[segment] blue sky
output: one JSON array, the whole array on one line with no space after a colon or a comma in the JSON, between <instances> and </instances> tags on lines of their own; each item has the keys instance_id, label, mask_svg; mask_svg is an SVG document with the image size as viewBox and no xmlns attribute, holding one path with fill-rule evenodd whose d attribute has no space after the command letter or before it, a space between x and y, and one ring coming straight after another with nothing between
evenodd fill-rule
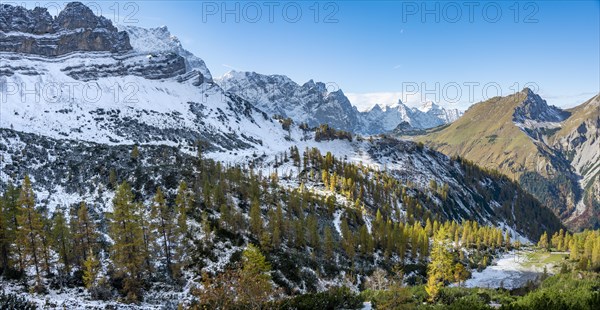
<instances>
[{"instance_id":1,"label":"blue sky","mask_svg":"<svg viewBox=\"0 0 600 310\"><path fill-rule=\"evenodd\" d=\"M400 99L412 105L429 100L462 108L500 92L505 95L521 89L528 83L551 104L568 107L582 102L600 91L600 1L590 1L498 2L482 2L475 6L469 6L470 1L436 2L391 1L299 2L138 1L128 8L124 2L96 2L104 15L119 22L148 27L167 25L172 33L180 38L186 48L205 60L214 76L219 76L232 69L270 74L284 74L301 84L311 79L331 83L331 88L340 87L362 110L375 103L391 104ZM233 11L223 16L226 9Z\"/></svg>"}]
</instances>

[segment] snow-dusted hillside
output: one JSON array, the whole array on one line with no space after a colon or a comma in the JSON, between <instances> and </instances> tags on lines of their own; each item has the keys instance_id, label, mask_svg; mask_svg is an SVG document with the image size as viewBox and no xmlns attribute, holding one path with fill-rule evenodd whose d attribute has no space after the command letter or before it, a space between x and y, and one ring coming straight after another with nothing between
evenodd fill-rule
<instances>
[{"instance_id":1,"label":"snow-dusted hillside","mask_svg":"<svg viewBox=\"0 0 600 310\"><path fill-rule=\"evenodd\" d=\"M133 53L119 56L101 53L97 54L74 54L60 58L44 59L34 56L20 56L8 63L2 62L0 70L10 71L11 75L1 77L3 83L9 87L14 87L15 91L6 93L0 123L2 127L59 138L67 138L111 144L128 143L163 143L175 145L193 146L198 139L223 149L245 148L255 145L261 145L263 140L277 141L283 139L283 134L267 116L238 97L226 94L216 85L203 81L200 73L193 71L161 72L162 67L170 65L169 55L158 55L152 58ZM39 89L40 93L26 95L26 89ZM243 132L253 132L246 136Z\"/></svg>"},{"instance_id":2,"label":"snow-dusted hillside","mask_svg":"<svg viewBox=\"0 0 600 310\"><path fill-rule=\"evenodd\" d=\"M530 235L529 228L511 214L506 217L501 205L508 206L515 203L512 199L504 200L500 197L489 200L483 199L512 184L507 180L494 182L491 177L482 176L482 180L474 180L467 177L464 166L435 151L419 148L415 143L385 138L372 141L354 141L338 140L317 142L303 139L308 133L296 127L291 132L290 146L294 145L301 149L316 147L323 153L330 152L337 158L389 173L404 184L411 184L414 194L423 195L429 202L423 206L443 218L456 220L475 219L480 223L513 229L515 235ZM5 180L28 173L33 180L39 201L50 210L75 205L84 200L96 210L103 212L109 211L112 192L103 190L109 187L107 176L109 170L116 169L118 175L124 176L131 175L141 167L129 166L131 145L106 145L102 143L46 137L0 128L0 141L5 147L0 152L3 159L1 179ZM176 147L163 146L152 143L142 147L140 152L144 154L143 168L146 176L142 178L139 185L150 198L155 188L149 185L157 180L172 178L177 179L185 177L176 167L190 167L193 163L190 152L182 152ZM285 145L279 145L280 149L259 148L242 151L215 151L206 154L214 159L239 164L252 163L253 167L266 175L275 171L280 175L293 179L302 177L297 168L291 165L282 165L273 170L276 155L281 158L286 150ZM431 187L432 182L446 186L447 199L442 201ZM370 209L364 215L372 219L377 209ZM293 182L286 185L293 188L300 184ZM403 201L397 201L398 206L402 208ZM73 176L74 169L79 172ZM318 185L305 184L313 187Z\"/></svg>"},{"instance_id":3,"label":"snow-dusted hillside","mask_svg":"<svg viewBox=\"0 0 600 310\"><path fill-rule=\"evenodd\" d=\"M211 82L211 75L202 60L186 52L168 33L166 28L143 30L139 28L127 28L132 34L133 50L122 53L98 52L76 52L62 56L49 58L37 55L29 55L0 52L2 59L9 60L0 62L0 81L7 91L2 94L2 112L0 127L57 138L66 138L110 144L159 143L192 147L200 140L215 149L244 149L252 147L275 145L284 141L284 133L269 117L239 97L223 92L219 86Z\"/></svg>"}]
</instances>

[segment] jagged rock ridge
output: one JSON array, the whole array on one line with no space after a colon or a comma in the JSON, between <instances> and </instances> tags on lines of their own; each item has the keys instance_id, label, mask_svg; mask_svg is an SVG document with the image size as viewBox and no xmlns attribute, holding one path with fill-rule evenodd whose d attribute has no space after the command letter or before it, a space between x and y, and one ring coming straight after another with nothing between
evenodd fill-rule
<instances>
[{"instance_id":1,"label":"jagged rock ridge","mask_svg":"<svg viewBox=\"0 0 600 310\"><path fill-rule=\"evenodd\" d=\"M430 103L420 109L407 107L400 101L396 104L383 107L377 104L369 111L361 112L356 109L345 95L341 89L333 90L328 90L326 84L311 80L301 86L284 75L265 75L252 72L242 72L232 71L215 80L222 88L247 100L269 114L275 114L290 118L299 123L304 122L313 127L323 124L327 124L337 129L368 135L390 132L403 122L408 122L413 128L422 129L434 127L449 123L457 119L461 115L459 111L454 109L445 109L437 105Z\"/></svg>"}]
</instances>

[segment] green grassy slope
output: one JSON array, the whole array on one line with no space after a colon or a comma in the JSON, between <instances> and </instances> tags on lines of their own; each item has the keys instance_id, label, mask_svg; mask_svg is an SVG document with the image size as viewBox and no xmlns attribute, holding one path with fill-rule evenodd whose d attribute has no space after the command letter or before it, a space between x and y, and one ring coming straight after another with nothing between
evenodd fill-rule
<instances>
[{"instance_id":1,"label":"green grassy slope","mask_svg":"<svg viewBox=\"0 0 600 310\"><path fill-rule=\"evenodd\" d=\"M522 186L544 204L552 209L561 219L565 220L574 213L575 207L581 196L575 169L571 165L566 155L555 150L550 143L545 143L541 140L533 139L513 122L514 110L526 100L527 90L504 97L495 97L483 102L478 103L469 108L461 118L446 127L428 131L426 134L409 138L426 144L450 156L461 156L483 167L496 170L521 183ZM578 126L575 118L588 119L590 110L582 106L569 111L573 114L565 123L563 130L570 132ZM554 130L552 139L563 135L562 130Z\"/></svg>"}]
</instances>

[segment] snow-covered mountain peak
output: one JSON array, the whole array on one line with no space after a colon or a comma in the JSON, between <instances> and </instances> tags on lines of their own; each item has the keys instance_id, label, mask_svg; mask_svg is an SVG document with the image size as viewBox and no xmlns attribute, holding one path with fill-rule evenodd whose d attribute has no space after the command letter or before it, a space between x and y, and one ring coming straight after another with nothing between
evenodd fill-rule
<instances>
[{"instance_id":1,"label":"snow-covered mountain peak","mask_svg":"<svg viewBox=\"0 0 600 310\"><path fill-rule=\"evenodd\" d=\"M403 107L407 107L402 101L401 99L397 99L399 100L395 103L388 105L387 106L387 107L394 108Z\"/></svg>"},{"instance_id":2,"label":"snow-covered mountain peak","mask_svg":"<svg viewBox=\"0 0 600 310\"><path fill-rule=\"evenodd\" d=\"M399 99L396 103L388 105L385 106L384 110L400 110L405 111L411 109L406 105L400 100Z\"/></svg>"},{"instance_id":3,"label":"snow-covered mountain peak","mask_svg":"<svg viewBox=\"0 0 600 310\"><path fill-rule=\"evenodd\" d=\"M251 84L255 83L259 85L264 86L264 84L273 84L279 86L287 84L291 84L295 87L301 87L287 76L278 74L266 75L261 74L251 71L244 71L230 70L222 76L215 79L218 83L224 85L225 90L228 84L232 85L235 84L243 85L245 87L251 87Z\"/></svg>"},{"instance_id":4,"label":"snow-covered mountain peak","mask_svg":"<svg viewBox=\"0 0 600 310\"><path fill-rule=\"evenodd\" d=\"M432 110L440 110L440 106L436 104L432 101L428 101L424 103L418 108L421 111L426 113Z\"/></svg>"},{"instance_id":5,"label":"snow-covered mountain peak","mask_svg":"<svg viewBox=\"0 0 600 310\"><path fill-rule=\"evenodd\" d=\"M230 70L221 76L214 79L218 81L232 79L239 79L245 77L247 72L243 72L234 70Z\"/></svg>"},{"instance_id":6,"label":"snow-covered mountain peak","mask_svg":"<svg viewBox=\"0 0 600 310\"><path fill-rule=\"evenodd\" d=\"M321 83L324 87L324 84L319 82L316 82L312 79L308 80L310 81L305 82L302 86L302 88L309 89L313 89L318 88Z\"/></svg>"},{"instance_id":7,"label":"snow-covered mountain peak","mask_svg":"<svg viewBox=\"0 0 600 310\"><path fill-rule=\"evenodd\" d=\"M206 81L212 81L212 75L203 60L196 56L192 53L185 49L178 38L170 33L169 29L165 26L154 28L144 28L135 26L123 25L118 25L119 29L125 31L129 36L131 45L134 51L141 53L151 53L170 52L175 53L181 56L185 59L185 63L187 71L195 70L201 73Z\"/></svg>"},{"instance_id":8,"label":"snow-covered mountain peak","mask_svg":"<svg viewBox=\"0 0 600 310\"><path fill-rule=\"evenodd\" d=\"M118 29L125 31L129 34L132 47L135 51L142 52L153 52L170 50L169 51L178 49L182 47L181 43L177 37L171 34L167 27L163 26L155 28L144 28L136 26L124 25L118 25Z\"/></svg>"},{"instance_id":9,"label":"snow-covered mountain peak","mask_svg":"<svg viewBox=\"0 0 600 310\"><path fill-rule=\"evenodd\" d=\"M377 103L371 107L372 108L364 112L366 112L367 113L374 110L377 111L385 112L393 110L405 110L409 108L400 100L399 99L397 103L387 104Z\"/></svg>"}]
</instances>

